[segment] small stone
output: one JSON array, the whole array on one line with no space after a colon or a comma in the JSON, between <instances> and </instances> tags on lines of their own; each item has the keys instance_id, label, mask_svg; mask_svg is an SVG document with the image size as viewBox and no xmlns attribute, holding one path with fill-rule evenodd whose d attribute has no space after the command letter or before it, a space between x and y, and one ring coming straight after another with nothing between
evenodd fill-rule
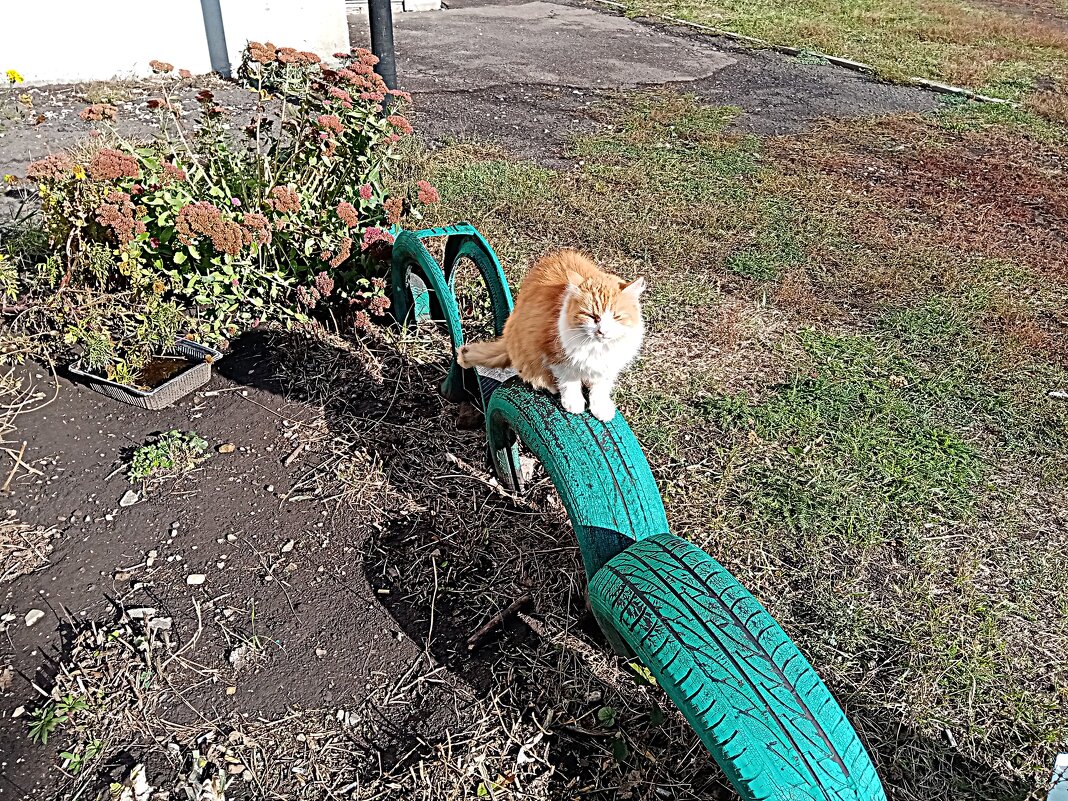
<instances>
[{"instance_id":1,"label":"small stone","mask_svg":"<svg viewBox=\"0 0 1068 801\"><path fill-rule=\"evenodd\" d=\"M236 686L230 686L226 688L226 694L228 695L232 695L236 694L237 690Z\"/></svg>"},{"instance_id":2,"label":"small stone","mask_svg":"<svg viewBox=\"0 0 1068 801\"><path fill-rule=\"evenodd\" d=\"M173 521L170 526L170 527L173 531L177 531L179 529L180 525L179 521Z\"/></svg>"},{"instance_id":3,"label":"small stone","mask_svg":"<svg viewBox=\"0 0 1068 801\"><path fill-rule=\"evenodd\" d=\"M158 550L150 550L147 555L146 562L146 567L152 567L158 557Z\"/></svg>"},{"instance_id":4,"label":"small stone","mask_svg":"<svg viewBox=\"0 0 1068 801\"><path fill-rule=\"evenodd\" d=\"M235 443L230 442L220 444L217 448L217 452L226 454L227 453L233 453L236 449Z\"/></svg>"},{"instance_id":5,"label":"small stone","mask_svg":"<svg viewBox=\"0 0 1068 801\"><path fill-rule=\"evenodd\" d=\"M286 553L292 551L295 546L295 540L290 539L280 549L282 553Z\"/></svg>"},{"instance_id":6,"label":"small stone","mask_svg":"<svg viewBox=\"0 0 1068 801\"><path fill-rule=\"evenodd\" d=\"M138 502L139 498L138 493L132 490L127 490L125 494L119 499L119 507L128 507L133 505Z\"/></svg>"},{"instance_id":7,"label":"small stone","mask_svg":"<svg viewBox=\"0 0 1068 801\"><path fill-rule=\"evenodd\" d=\"M117 571L114 575L114 580L122 582L127 581L132 577L131 573L127 571Z\"/></svg>"},{"instance_id":8,"label":"small stone","mask_svg":"<svg viewBox=\"0 0 1068 801\"><path fill-rule=\"evenodd\" d=\"M266 486L266 490L269 494L274 492L274 486L270 484Z\"/></svg>"},{"instance_id":9,"label":"small stone","mask_svg":"<svg viewBox=\"0 0 1068 801\"><path fill-rule=\"evenodd\" d=\"M45 612L42 610L34 608L27 612L24 619L26 627L32 627L37 623L45 616Z\"/></svg>"},{"instance_id":10,"label":"small stone","mask_svg":"<svg viewBox=\"0 0 1068 801\"><path fill-rule=\"evenodd\" d=\"M204 574L189 574L186 579L187 585L195 586L204 584L206 580L207 576Z\"/></svg>"},{"instance_id":11,"label":"small stone","mask_svg":"<svg viewBox=\"0 0 1068 801\"><path fill-rule=\"evenodd\" d=\"M235 534L231 533L226 535L226 540L229 542L233 542L237 540L237 536Z\"/></svg>"},{"instance_id":12,"label":"small stone","mask_svg":"<svg viewBox=\"0 0 1068 801\"><path fill-rule=\"evenodd\" d=\"M114 515L109 513L105 515L105 521L106 521L110 522L114 520Z\"/></svg>"},{"instance_id":13,"label":"small stone","mask_svg":"<svg viewBox=\"0 0 1068 801\"><path fill-rule=\"evenodd\" d=\"M320 659L324 658L327 654L326 650L322 648L316 648L315 653L316 657Z\"/></svg>"}]
</instances>

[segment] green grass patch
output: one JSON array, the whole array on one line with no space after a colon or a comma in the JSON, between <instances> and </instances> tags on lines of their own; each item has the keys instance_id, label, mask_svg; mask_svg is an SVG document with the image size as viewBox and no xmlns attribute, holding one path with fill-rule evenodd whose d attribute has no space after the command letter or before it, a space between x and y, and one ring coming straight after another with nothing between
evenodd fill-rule
<instances>
[{"instance_id":1,"label":"green grass patch","mask_svg":"<svg viewBox=\"0 0 1068 801\"><path fill-rule=\"evenodd\" d=\"M1031 91L1038 75L1068 75L1068 35L1056 27L983 5L943 0L852 0L841 2L821 0L627 0L628 15L668 15L785 45L859 60L872 65L881 77L900 81L914 76L959 84L1000 97L1019 100Z\"/></svg>"},{"instance_id":2,"label":"green grass patch","mask_svg":"<svg viewBox=\"0 0 1068 801\"><path fill-rule=\"evenodd\" d=\"M1042 143L1057 145L1068 143L1068 130L1062 125L1052 122L1022 106L986 103L953 98L947 98L934 118L941 127L956 132L988 132L997 133L1016 132L1027 135Z\"/></svg>"}]
</instances>

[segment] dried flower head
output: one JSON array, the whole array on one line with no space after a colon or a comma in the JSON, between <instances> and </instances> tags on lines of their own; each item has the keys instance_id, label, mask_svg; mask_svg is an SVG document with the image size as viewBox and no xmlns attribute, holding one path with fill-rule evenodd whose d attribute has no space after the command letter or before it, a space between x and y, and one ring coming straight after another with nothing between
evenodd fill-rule
<instances>
[{"instance_id":1,"label":"dried flower head","mask_svg":"<svg viewBox=\"0 0 1068 801\"><path fill-rule=\"evenodd\" d=\"M27 178L38 181L47 180L58 180L71 176L75 168L73 160L66 153L59 153L50 155L30 163L27 168L26 173Z\"/></svg>"},{"instance_id":2,"label":"dried flower head","mask_svg":"<svg viewBox=\"0 0 1068 801\"><path fill-rule=\"evenodd\" d=\"M344 237L341 241L337 253L329 262L330 266L336 269L351 256L353 244L352 238Z\"/></svg>"},{"instance_id":3,"label":"dried flower head","mask_svg":"<svg viewBox=\"0 0 1068 801\"><path fill-rule=\"evenodd\" d=\"M164 74L172 72L174 68L172 64L158 60L150 60L149 65L155 74Z\"/></svg>"},{"instance_id":4,"label":"dried flower head","mask_svg":"<svg viewBox=\"0 0 1068 801\"><path fill-rule=\"evenodd\" d=\"M257 212L243 214L242 222L248 233L251 242L255 242L261 245L267 245L271 243L273 234L269 221L265 216Z\"/></svg>"},{"instance_id":5,"label":"dried flower head","mask_svg":"<svg viewBox=\"0 0 1068 801\"><path fill-rule=\"evenodd\" d=\"M115 180L126 177L131 178L140 178L140 170L135 158L110 148L103 148L95 154L90 162L88 169L91 177L96 180Z\"/></svg>"},{"instance_id":6,"label":"dried flower head","mask_svg":"<svg viewBox=\"0 0 1068 801\"><path fill-rule=\"evenodd\" d=\"M394 240L391 234L387 231L381 228L372 226L367 228L364 232L361 245L361 250L366 250L379 242L391 244Z\"/></svg>"},{"instance_id":7,"label":"dried flower head","mask_svg":"<svg viewBox=\"0 0 1068 801\"><path fill-rule=\"evenodd\" d=\"M379 59L371 51L364 48L354 48L352 52L355 58L362 64L373 67L379 63Z\"/></svg>"},{"instance_id":8,"label":"dried flower head","mask_svg":"<svg viewBox=\"0 0 1068 801\"><path fill-rule=\"evenodd\" d=\"M299 195L297 191L287 186L277 186L270 190L268 204L274 211L282 213L295 213L300 211L301 205Z\"/></svg>"},{"instance_id":9,"label":"dried flower head","mask_svg":"<svg viewBox=\"0 0 1068 801\"><path fill-rule=\"evenodd\" d=\"M192 74L190 70L186 69L179 69L178 72L180 78L184 79L188 79L192 78Z\"/></svg>"},{"instance_id":10,"label":"dried flower head","mask_svg":"<svg viewBox=\"0 0 1068 801\"><path fill-rule=\"evenodd\" d=\"M353 316L353 323L354 329L360 332L369 333L374 330L374 325L368 314L363 310L357 310Z\"/></svg>"},{"instance_id":11,"label":"dried flower head","mask_svg":"<svg viewBox=\"0 0 1068 801\"><path fill-rule=\"evenodd\" d=\"M302 63L302 56L295 48L287 47L281 47L283 48L278 48L276 57L279 62L285 64L297 64Z\"/></svg>"},{"instance_id":12,"label":"dried flower head","mask_svg":"<svg viewBox=\"0 0 1068 801\"><path fill-rule=\"evenodd\" d=\"M98 103L90 105L81 111L79 115L80 119L93 122L98 121L115 119L116 115L116 108L109 104Z\"/></svg>"},{"instance_id":13,"label":"dried flower head","mask_svg":"<svg viewBox=\"0 0 1068 801\"><path fill-rule=\"evenodd\" d=\"M411 94L405 91L396 89L388 89L386 94L396 97L402 100L410 103L412 100Z\"/></svg>"},{"instance_id":14,"label":"dried flower head","mask_svg":"<svg viewBox=\"0 0 1068 801\"><path fill-rule=\"evenodd\" d=\"M403 134L408 135L412 134L414 129L406 118L400 115L391 115L387 117L387 121L392 124L395 128Z\"/></svg>"},{"instance_id":15,"label":"dried flower head","mask_svg":"<svg viewBox=\"0 0 1068 801\"><path fill-rule=\"evenodd\" d=\"M327 87L327 94L331 97L344 103L352 104L352 97L349 92L334 86Z\"/></svg>"},{"instance_id":16,"label":"dried flower head","mask_svg":"<svg viewBox=\"0 0 1068 801\"><path fill-rule=\"evenodd\" d=\"M194 244L200 237L207 237L216 251L230 255L238 255L246 243L247 232L236 222L224 218L221 211L209 202L199 201L187 205L180 210L176 218L175 227L181 242L188 245Z\"/></svg>"},{"instance_id":17,"label":"dried flower head","mask_svg":"<svg viewBox=\"0 0 1068 801\"><path fill-rule=\"evenodd\" d=\"M176 115L180 115L182 111L180 104L176 103L172 103L166 100L159 98L154 98L147 101L147 107L154 110L161 109L168 111Z\"/></svg>"},{"instance_id":18,"label":"dried flower head","mask_svg":"<svg viewBox=\"0 0 1068 801\"><path fill-rule=\"evenodd\" d=\"M415 183L418 190L418 199L420 203L427 204L432 204L440 201L440 195L437 189L426 180L420 180Z\"/></svg>"},{"instance_id":19,"label":"dried flower head","mask_svg":"<svg viewBox=\"0 0 1068 801\"><path fill-rule=\"evenodd\" d=\"M364 200L368 200L372 199L373 195L373 187L369 184L365 183L359 187L359 194L360 198Z\"/></svg>"},{"instance_id":20,"label":"dried flower head","mask_svg":"<svg viewBox=\"0 0 1068 801\"><path fill-rule=\"evenodd\" d=\"M359 216L355 207L349 202L343 201L338 204L336 211L339 217L346 226L350 228L356 228L359 224Z\"/></svg>"},{"instance_id":21,"label":"dried flower head","mask_svg":"<svg viewBox=\"0 0 1068 801\"><path fill-rule=\"evenodd\" d=\"M315 307L318 298L314 295L314 291L311 292L306 288L302 286L298 286L294 292L297 302L304 307L311 309Z\"/></svg>"},{"instance_id":22,"label":"dried flower head","mask_svg":"<svg viewBox=\"0 0 1068 801\"><path fill-rule=\"evenodd\" d=\"M96 209L95 216L100 224L111 229L117 242L121 245L126 245L133 241L137 236L146 232L146 226L141 220L137 219L137 210L130 196L123 192L113 191L108 193L103 203Z\"/></svg>"},{"instance_id":23,"label":"dried flower head","mask_svg":"<svg viewBox=\"0 0 1068 801\"><path fill-rule=\"evenodd\" d=\"M187 175L185 170L172 163L164 163L163 168L163 176L162 183L167 184L173 182L183 182L187 180Z\"/></svg>"},{"instance_id":24,"label":"dried flower head","mask_svg":"<svg viewBox=\"0 0 1068 801\"><path fill-rule=\"evenodd\" d=\"M315 278L315 288L318 292L321 298L329 297L333 292L335 287L335 281L325 272L319 272Z\"/></svg>"},{"instance_id":25,"label":"dried flower head","mask_svg":"<svg viewBox=\"0 0 1068 801\"><path fill-rule=\"evenodd\" d=\"M339 136L344 130L340 120L336 115L330 114L317 116L316 122L320 127Z\"/></svg>"},{"instance_id":26,"label":"dried flower head","mask_svg":"<svg viewBox=\"0 0 1068 801\"><path fill-rule=\"evenodd\" d=\"M250 59L256 63L266 64L274 61L277 55L277 48L270 42L265 43L249 42L247 50Z\"/></svg>"},{"instance_id":27,"label":"dried flower head","mask_svg":"<svg viewBox=\"0 0 1068 801\"><path fill-rule=\"evenodd\" d=\"M394 197L386 200L383 205L387 213L387 219L390 224L395 224L399 223L403 215L404 207L404 200L399 197Z\"/></svg>"}]
</instances>

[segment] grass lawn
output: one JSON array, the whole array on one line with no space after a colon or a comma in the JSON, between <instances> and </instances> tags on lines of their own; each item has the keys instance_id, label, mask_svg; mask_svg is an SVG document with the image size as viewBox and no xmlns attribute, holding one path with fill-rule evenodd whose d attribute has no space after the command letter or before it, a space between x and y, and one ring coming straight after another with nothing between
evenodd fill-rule
<instances>
[{"instance_id":1,"label":"grass lawn","mask_svg":"<svg viewBox=\"0 0 1068 801\"><path fill-rule=\"evenodd\" d=\"M628 15L667 15L787 45L860 60L872 65L881 77L897 81L917 77L949 82L1008 99L1025 101L1061 120L1068 119L1068 15L1063 4L1050 2L1018 3L1008 0L974 0L968 3L949 0L754 0L625 0Z\"/></svg>"},{"instance_id":2,"label":"grass lawn","mask_svg":"<svg viewBox=\"0 0 1068 801\"><path fill-rule=\"evenodd\" d=\"M1068 197L1062 169L1068 154L1055 128L1028 134L1013 118L994 119L952 106L934 120L906 116L826 125L807 135L760 141L729 132L733 109L708 108L677 94L634 93L600 107L600 132L573 142L574 169L553 171L474 143L453 143L422 155L445 201L435 222L469 219L488 236L516 282L532 257L556 245L579 245L622 275L644 274L649 282L647 348L619 391L620 405L649 453L675 531L708 549L754 591L800 645L842 701L873 752L893 799L1019 799L1041 790L1056 750L1068 735L1068 609L1068 482L1062 462L1068 443L1068 404L1048 397L1049 390L1068 388ZM872 25L872 55L890 44L878 31L908 26L889 13ZM794 19L800 10L789 4L759 17L744 32L768 35L756 21ZM962 47L948 42L935 56L917 49L932 70Z\"/></svg>"}]
</instances>

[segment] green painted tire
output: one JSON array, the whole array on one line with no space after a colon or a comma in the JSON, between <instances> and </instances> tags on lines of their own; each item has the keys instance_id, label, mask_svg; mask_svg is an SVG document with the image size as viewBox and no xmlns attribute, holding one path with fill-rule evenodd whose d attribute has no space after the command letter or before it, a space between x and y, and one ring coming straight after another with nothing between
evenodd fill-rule
<instances>
[{"instance_id":1,"label":"green painted tire","mask_svg":"<svg viewBox=\"0 0 1068 801\"><path fill-rule=\"evenodd\" d=\"M491 463L500 482L513 489L520 485L514 446L516 436L538 458L555 485L575 530L588 577L635 541L669 531L663 504L643 451L621 414L604 424L587 412L574 415L563 410L554 396L535 390L514 377L504 383L490 395L486 418Z\"/></svg>"},{"instance_id":2,"label":"green painted tire","mask_svg":"<svg viewBox=\"0 0 1068 801\"><path fill-rule=\"evenodd\" d=\"M796 646L758 602L730 573L702 550L672 534L661 534L635 543L600 569L589 584L590 602L598 618L639 657L687 719L744 800L753 801L886 801L883 788L865 749L834 698Z\"/></svg>"}]
</instances>

